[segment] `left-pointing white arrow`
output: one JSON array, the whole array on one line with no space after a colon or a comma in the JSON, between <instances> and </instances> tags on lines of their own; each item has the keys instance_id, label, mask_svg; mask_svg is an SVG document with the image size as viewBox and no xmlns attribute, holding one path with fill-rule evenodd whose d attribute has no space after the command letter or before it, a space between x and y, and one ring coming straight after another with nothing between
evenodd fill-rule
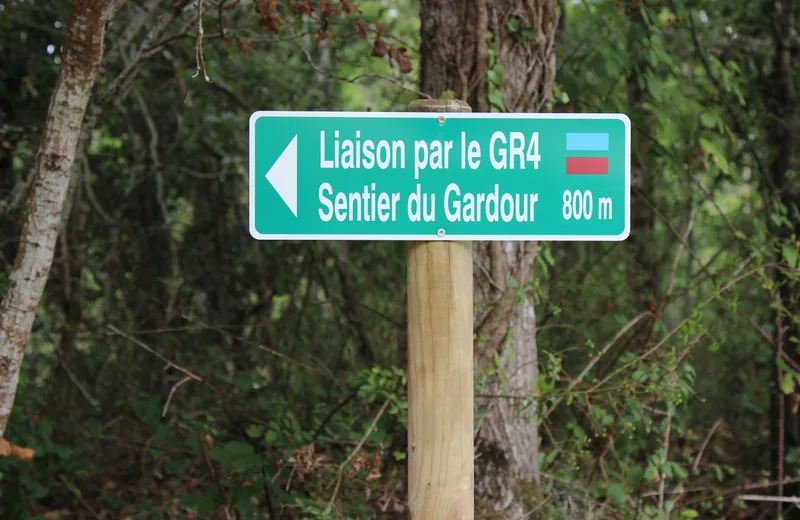
<instances>
[{"instance_id":1,"label":"left-pointing white arrow","mask_svg":"<svg viewBox=\"0 0 800 520\"><path fill-rule=\"evenodd\" d=\"M270 169L266 176L267 179L290 210L297 218L297 136L294 137Z\"/></svg>"}]
</instances>

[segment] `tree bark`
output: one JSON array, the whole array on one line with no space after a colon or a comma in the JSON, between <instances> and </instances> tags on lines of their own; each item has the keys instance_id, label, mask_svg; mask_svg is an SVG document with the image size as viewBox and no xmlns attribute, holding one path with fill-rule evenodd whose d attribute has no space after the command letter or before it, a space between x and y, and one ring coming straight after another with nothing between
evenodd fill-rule
<instances>
[{"instance_id":1,"label":"tree bark","mask_svg":"<svg viewBox=\"0 0 800 520\"><path fill-rule=\"evenodd\" d=\"M488 28L487 0L422 0L420 5L421 27L421 91L436 99L445 92L452 91L455 98L466 101L474 112L485 112L489 111L487 74L489 63L486 36Z\"/></svg>"},{"instance_id":2,"label":"tree bark","mask_svg":"<svg viewBox=\"0 0 800 520\"><path fill-rule=\"evenodd\" d=\"M482 301L499 303L504 312L476 316L478 337L486 342L481 357L486 365L495 352L500 352L500 368L507 380L505 389L497 379L491 383L489 393L518 395L521 399L494 399L485 404L487 416L478 426L477 437L476 494L482 502L482 507L511 520L537 518L531 514L541 502L539 456L538 406L534 396L538 393L538 350L536 340L536 317L530 285L533 280L533 269L538 247L536 242L477 243L476 260L488 263L488 270L476 269L475 276L476 293ZM504 109L508 112L539 112L549 110L556 73L556 37L559 16L557 0L495 0L489 10L497 52L497 62L503 71L502 93ZM512 32L512 20L518 21L521 29L531 29L535 39ZM513 357L503 350L506 346L512 349Z\"/></svg>"},{"instance_id":3,"label":"tree bark","mask_svg":"<svg viewBox=\"0 0 800 520\"><path fill-rule=\"evenodd\" d=\"M654 177L646 162L652 148L650 140L640 134L632 136L634 151L631 158L631 177L632 191L630 243L633 249L634 262L629 272L629 284L633 291L637 309L642 311L649 309L655 310L660 301L658 263L653 251L652 237L655 224L655 215L651 206L654 202ZM640 83L650 68L648 48L641 43L650 39L650 29L645 22L641 10L636 8L631 10L631 30L629 38L633 56L633 66L627 78L628 100L634 127L646 129L651 127L652 117L649 111L643 107L648 98L645 90ZM648 341L654 326L654 320L642 320L634 349L642 349Z\"/></svg>"},{"instance_id":4,"label":"tree bark","mask_svg":"<svg viewBox=\"0 0 800 520\"><path fill-rule=\"evenodd\" d=\"M536 315L529 289L537 248L535 242L475 242L474 246L475 328L477 338L475 353L480 368L484 370L498 353L501 372L507 376L508 389L502 388L499 380L488 381L487 393L518 394L525 399L477 400L487 415L479 424L476 434L476 465L475 473L476 518L527 519L542 497L539 488L539 433L534 420L538 375L538 355L536 341ZM489 67L487 31L492 29L497 49L497 63L503 68L504 78L502 93L505 110L511 112L536 112L548 109L556 72L555 41L558 22L557 0L469 0L463 3L455 0L423 0L421 5L422 23L422 51L421 90L434 98L451 89L456 98L466 100L475 112L488 111L488 86L486 76ZM512 32L509 22L514 18L536 35L536 40Z\"/></svg>"},{"instance_id":5,"label":"tree bark","mask_svg":"<svg viewBox=\"0 0 800 520\"><path fill-rule=\"evenodd\" d=\"M771 167L771 185L777 191L771 195L788 209L787 217L791 224L780 224L768 219L771 234L782 243L794 241L800 232L800 178L796 174L800 169L800 83L797 74L797 68L800 63L800 38L797 25L799 12L796 0L776 0L773 4L772 20L774 51L770 95L767 101L772 123L769 127L770 140L775 146L775 155ZM775 479L784 479L789 472L784 469L785 455L800 445L800 415L793 412L794 395L784 395L780 388L780 373L776 366L773 373L775 378L771 386L771 401L772 473ZM800 357L789 338L800 338L798 284L793 279L791 268L774 270L774 274L778 287L778 298L786 311L778 313L775 339L779 352L785 351L796 361L800 362ZM789 496L797 494L800 490L796 484L785 489L781 486L777 488L778 495ZM785 518L800 518L800 512L787 508Z\"/></svg>"},{"instance_id":6,"label":"tree bark","mask_svg":"<svg viewBox=\"0 0 800 520\"><path fill-rule=\"evenodd\" d=\"M103 53L106 24L108 20L108 0L76 0L69 20L65 37L62 65L51 101L36 162L33 181L16 259L0 308L0 438L4 435L15 397L24 352L53 259L63 209L83 119Z\"/></svg>"}]
</instances>

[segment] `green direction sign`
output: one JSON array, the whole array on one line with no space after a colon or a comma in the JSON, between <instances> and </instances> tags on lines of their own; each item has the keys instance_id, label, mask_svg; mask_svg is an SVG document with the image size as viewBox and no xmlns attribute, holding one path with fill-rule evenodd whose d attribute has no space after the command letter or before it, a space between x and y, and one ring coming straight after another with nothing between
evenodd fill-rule
<instances>
[{"instance_id":1,"label":"green direction sign","mask_svg":"<svg viewBox=\"0 0 800 520\"><path fill-rule=\"evenodd\" d=\"M249 227L252 237L265 240L510 240L619 241L628 238L630 215L630 120L623 114L552 114L285 112L255 112L250 119Z\"/></svg>"}]
</instances>

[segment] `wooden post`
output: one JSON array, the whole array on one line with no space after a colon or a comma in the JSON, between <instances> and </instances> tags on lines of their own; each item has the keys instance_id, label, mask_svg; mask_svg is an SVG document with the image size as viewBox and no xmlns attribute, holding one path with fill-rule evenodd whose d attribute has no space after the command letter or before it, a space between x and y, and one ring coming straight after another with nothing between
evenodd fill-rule
<instances>
[{"instance_id":1,"label":"wooden post","mask_svg":"<svg viewBox=\"0 0 800 520\"><path fill-rule=\"evenodd\" d=\"M447 241L430 241L408 243L408 429L408 478L409 520L474 520L473 382L473 304L472 249L471 242ZM471 107L461 100L418 100L408 105L408 112L471 112Z\"/></svg>"}]
</instances>

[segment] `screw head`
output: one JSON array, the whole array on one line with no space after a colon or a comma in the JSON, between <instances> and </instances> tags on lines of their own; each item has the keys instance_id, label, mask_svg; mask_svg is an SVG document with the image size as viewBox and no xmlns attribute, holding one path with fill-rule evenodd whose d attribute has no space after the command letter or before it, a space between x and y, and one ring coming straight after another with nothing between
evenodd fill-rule
<instances>
[{"instance_id":1,"label":"screw head","mask_svg":"<svg viewBox=\"0 0 800 520\"><path fill-rule=\"evenodd\" d=\"M445 122L445 117L443 116L439 116L437 119L438 123L441 125L443 125Z\"/></svg>"},{"instance_id":2,"label":"screw head","mask_svg":"<svg viewBox=\"0 0 800 520\"><path fill-rule=\"evenodd\" d=\"M445 236L445 230L443 229L439 229L437 232L437 236L440 237L441 237Z\"/></svg>"}]
</instances>

